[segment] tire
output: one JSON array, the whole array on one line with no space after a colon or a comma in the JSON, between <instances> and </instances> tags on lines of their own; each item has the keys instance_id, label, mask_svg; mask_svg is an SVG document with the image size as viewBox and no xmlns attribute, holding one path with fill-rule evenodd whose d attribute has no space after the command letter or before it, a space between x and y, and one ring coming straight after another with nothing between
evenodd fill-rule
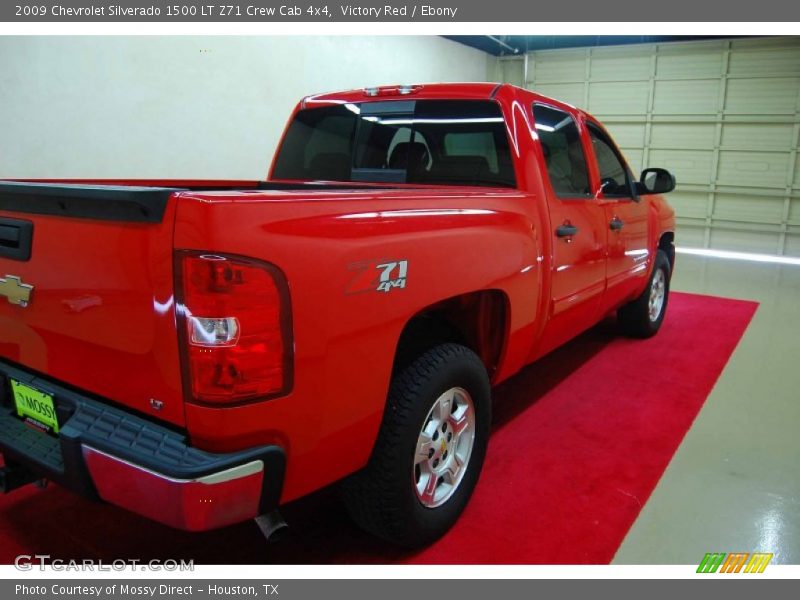
<instances>
[{"instance_id":1,"label":"tire","mask_svg":"<svg viewBox=\"0 0 800 600\"><path fill-rule=\"evenodd\" d=\"M491 424L490 384L484 365L475 353L461 345L449 343L431 348L398 373L391 383L383 421L368 466L342 483L344 501L353 520L364 530L395 544L411 548L426 545L441 537L456 521L466 506L478 480L486 452Z\"/></svg>"},{"instance_id":2,"label":"tire","mask_svg":"<svg viewBox=\"0 0 800 600\"><path fill-rule=\"evenodd\" d=\"M635 300L621 307L617 313L618 321L624 333L632 337L641 338L649 338L656 334L661 326L667 309L671 272L670 262L665 252L659 249L656 254L654 267L647 285L643 293Z\"/></svg>"}]
</instances>

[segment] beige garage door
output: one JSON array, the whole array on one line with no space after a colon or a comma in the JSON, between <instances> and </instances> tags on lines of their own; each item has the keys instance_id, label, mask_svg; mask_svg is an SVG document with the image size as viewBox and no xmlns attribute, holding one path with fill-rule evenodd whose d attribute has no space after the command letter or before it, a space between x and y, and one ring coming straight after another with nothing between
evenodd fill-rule
<instances>
[{"instance_id":1,"label":"beige garage door","mask_svg":"<svg viewBox=\"0 0 800 600\"><path fill-rule=\"evenodd\" d=\"M636 172L645 166L666 167L675 173L679 186L669 197L678 214L678 243L684 246L729 249L800 256L800 160L798 149L800 130L800 38L788 37L622 46L530 52L528 59L526 87L588 110L607 125ZM518 85L523 79L523 61L500 59L493 74Z\"/></svg>"}]
</instances>

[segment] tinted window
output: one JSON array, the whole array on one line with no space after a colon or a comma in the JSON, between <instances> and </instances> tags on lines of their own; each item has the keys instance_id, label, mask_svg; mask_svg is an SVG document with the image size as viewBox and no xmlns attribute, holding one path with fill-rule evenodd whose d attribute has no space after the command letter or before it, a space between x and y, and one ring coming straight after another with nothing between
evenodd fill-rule
<instances>
[{"instance_id":1,"label":"tinted window","mask_svg":"<svg viewBox=\"0 0 800 600\"><path fill-rule=\"evenodd\" d=\"M394 182L488 186L516 186L505 125L499 107L492 101L438 101L428 100L350 104L301 110L291 124L278 155L273 176L282 179Z\"/></svg>"},{"instance_id":2,"label":"tinted window","mask_svg":"<svg viewBox=\"0 0 800 600\"><path fill-rule=\"evenodd\" d=\"M489 170L494 173L498 173L497 154L497 150L492 132L481 132L477 133L467 132L462 133L449 133L444 136L444 154L449 157L468 156L473 156L482 157L486 160Z\"/></svg>"},{"instance_id":3,"label":"tinted window","mask_svg":"<svg viewBox=\"0 0 800 600\"><path fill-rule=\"evenodd\" d=\"M346 178L350 173L350 159L352 151L355 128L354 115L344 107L338 106L315 111L313 110L300 111L293 121L281 146L281 151L277 158L275 170L281 172L280 178L289 179L309 179L334 180Z\"/></svg>"},{"instance_id":4,"label":"tinted window","mask_svg":"<svg viewBox=\"0 0 800 600\"><path fill-rule=\"evenodd\" d=\"M581 142L579 131L574 120L568 113L545 105L535 104L533 110L535 125L544 155L551 184L558 197L590 196L590 188L585 156Z\"/></svg>"},{"instance_id":5,"label":"tinted window","mask_svg":"<svg viewBox=\"0 0 800 600\"><path fill-rule=\"evenodd\" d=\"M408 148L413 141L414 133L410 126L413 115L409 114L383 118L377 115L362 115L357 124L352 171L336 179L370 181L393 181L402 182L406 181L407 154Z\"/></svg>"},{"instance_id":6,"label":"tinted window","mask_svg":"<svg viewBox=\"0 0 800 600\"><path fill-rule=\"evenodd\" d=\"M613 144L606 134L590 123L588 127L600 174L601 184L604 195L608 196L627 197L631 195L631 181L628 171L617 152Z\"/></svg>"}]
</instances>

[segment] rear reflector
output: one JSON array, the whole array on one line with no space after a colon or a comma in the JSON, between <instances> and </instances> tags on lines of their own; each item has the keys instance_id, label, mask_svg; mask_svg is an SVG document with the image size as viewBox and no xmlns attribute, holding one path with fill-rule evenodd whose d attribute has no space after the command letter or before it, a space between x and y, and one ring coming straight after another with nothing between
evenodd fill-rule
<instances>
[{"instance_id":1,"label":"rear reflector","mask_svg":"<svg viewBox=\"0 0 800 600\"><path fill-rule=\"evenodd\" d=\"M190 401L206 404L225 405L265 399L289 393L292 376L292 348L289 295L285 277L274 265L247 258L198 252L179 252L176 264L179 325L184 362L186 389Z\"/></svg>"}]
</instances>

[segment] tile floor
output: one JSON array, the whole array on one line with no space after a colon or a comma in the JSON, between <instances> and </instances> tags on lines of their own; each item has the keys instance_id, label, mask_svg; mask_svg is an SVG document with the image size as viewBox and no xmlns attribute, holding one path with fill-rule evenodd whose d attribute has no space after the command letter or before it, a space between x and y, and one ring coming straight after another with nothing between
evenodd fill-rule
<instances>
[{"instance_id":1,"label":"tile floor","mask_svg":"<svg viewBox=\"0 0 800 600\"><path fill-rule=\"evenodd\" d=\"M614 559L615 564L698 564L706 552L774 552L773 564L800 564L800 266L767 264L692 256L679 254L672 284L673 290L760 301L757 313L696 420Z\"/></svg>"}]
</instances>

